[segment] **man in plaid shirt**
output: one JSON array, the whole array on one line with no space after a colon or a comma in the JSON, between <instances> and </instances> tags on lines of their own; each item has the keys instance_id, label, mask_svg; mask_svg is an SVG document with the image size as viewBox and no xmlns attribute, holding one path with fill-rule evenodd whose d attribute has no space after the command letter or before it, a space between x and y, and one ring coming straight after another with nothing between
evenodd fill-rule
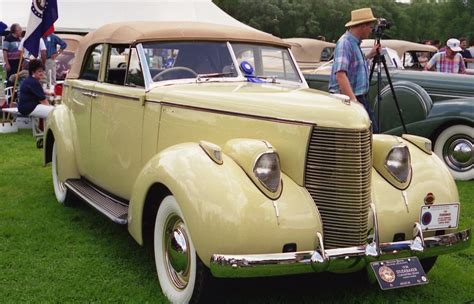
<instances>
[{"instance_id":1,"label":"man in plaid shirt","mask_svg":"<svg viewBox=\"0 0 474 304\"><path fill-rule=\"evenodd\" d=\"M452 38L447 41L446 51L442 52L436 53L426 65L424 70L430 70L435 66L437 72L466 74L465 67L463 58L460 53L457 53L462 51L462 49L460 46L460 40Z\"/></svg>"},{"instance_id":2,"label":"man in plaid shirt","mask_svg":"<svg viewBox=\"0 0 474 304\"><path fill-rule=\"evenodd\" d=\"M360 47L361 40L369 37L376 19L373 15L371 8L364 8L351 12L351 21L345 25L348 29L342 37L337 41L329 86L329 92L334 93L341 93L347 95L352 103L362 104L368 113L372 123L373 133L378 133L378 128L373 110L370 107L367 97L369 89L369 69L367 59L374 58L381 45L375 45L368 54L364 55Z\"/></svg>"}]
</instances>

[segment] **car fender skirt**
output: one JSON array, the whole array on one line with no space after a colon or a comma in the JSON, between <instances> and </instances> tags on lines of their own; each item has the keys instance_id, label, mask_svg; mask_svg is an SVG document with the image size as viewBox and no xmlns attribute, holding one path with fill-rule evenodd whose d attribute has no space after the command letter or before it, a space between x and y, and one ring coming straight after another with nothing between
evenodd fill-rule
<instances>
[{"instance_id":1,"label":"car fender skirt","mask_svg":"<svg viewBox=\"0 0 474 304\"><path fill-rule=\"evenodd\" d=\"M281 195L276 201L266 197L239 166L228 155L222 154L223 164L216 164L197 143L186 143L167 148L152 158L144 167L134 185L129 208L129 231L139 244L143 244L142 225L144 205L149 189L156 184L164 185L176 199L181 208L193 242L202 261L208 266L213 252L243 253L258 250L259 253L282 251L284 244L296 243L298 250L312 250L318 243L314 233L323 231L319 214L311 197L305 188L299 186L286 175L282 173L283 190Z\"/></svg>"}]
</instances>

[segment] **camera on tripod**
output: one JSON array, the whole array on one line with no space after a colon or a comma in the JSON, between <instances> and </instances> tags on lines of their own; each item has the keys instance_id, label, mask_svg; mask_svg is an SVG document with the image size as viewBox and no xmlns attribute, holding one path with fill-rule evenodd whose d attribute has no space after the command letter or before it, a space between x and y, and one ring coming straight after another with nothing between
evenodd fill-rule
<instances>
[{"instance_id":1,"label":"camera on tripod","mask_svg":"<svg viewBox=\"0 0 474 304\"><path fill-rule=\"evenodd\" d=\"M386 29L390 29L391 25L391 23L385 19L383 18L379 18L378 17L377 22L373 30L373 32L375 36L376 39L379 40L381 39L383 34Z\"/></svg>"},{"instance_id":2,"label":"camera on tripod","mask_svg":"<svg viewBox=\"0 0 474 304\"><path fill-rule=\"evenodd\" d=\"M377 50L377 55L375 55L372 62L372 66L370 71L369 82L370 84L374 71L377 66L377 98L376 96L378 130L381 130L380 118L381 108L381 103L382 95L381 97L382 75L382 64L385 71L386 76L393 96L403 129L405 134L409 134L408 133L398 101L391 79L389 71L387 67L385 56L381 55L379 50ZM386 29L390 29L391 25L392 24L383 18L378 18L377 22L372 31L374 33L376 40L376 45L380 45L380 41Z\"/></svg>"}]
</instances>

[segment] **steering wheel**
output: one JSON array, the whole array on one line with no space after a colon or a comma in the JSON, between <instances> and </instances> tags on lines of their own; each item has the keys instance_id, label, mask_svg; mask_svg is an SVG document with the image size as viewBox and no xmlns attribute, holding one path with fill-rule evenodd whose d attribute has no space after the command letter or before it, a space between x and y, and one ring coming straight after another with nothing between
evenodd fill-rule
<instances>
[{"instance_id":1,"label":"steering wheel","mask_svg":"<svg viewBox=\"0 0 474 304\"><path fill-rule=\"evenodd\" d=\"M155 75L152 79L154 81L159 81L163 80L164 77L162 77L168 73L184 72L189 74L190 75L194 78L198 76L198 75L195 71L190 68L186 67L173 67L164 70Z\"/></svg>"}]
</instances>

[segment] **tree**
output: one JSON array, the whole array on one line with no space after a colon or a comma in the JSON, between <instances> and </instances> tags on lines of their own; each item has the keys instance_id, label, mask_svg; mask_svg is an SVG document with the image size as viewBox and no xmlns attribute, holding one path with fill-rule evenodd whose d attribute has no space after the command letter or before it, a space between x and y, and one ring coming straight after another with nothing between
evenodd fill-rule
<instances>
[{"instance_id":1,"label":"tree","mask_svg":"<svg viewBox=\"0 0 474 304\"><path fill-rule=\"evenodd\" d=\"M232 16L242 22L256 28L283 38L294 37L305 37L314 38L321 34L329 40L337 40L345 31L344 25L350 20L350 15L352 10L363 7L372 7L375 16L385 18L392 23L392 27L386 31L387 37L418 42L424 39L438 39L445 42L448 38L465 36L474 38L474 0L453 0L442 2L422 0L412 0L411 4L398 3L394 0L291 0L213 0L217 5Z\"/></svg>"}]
</instances>

